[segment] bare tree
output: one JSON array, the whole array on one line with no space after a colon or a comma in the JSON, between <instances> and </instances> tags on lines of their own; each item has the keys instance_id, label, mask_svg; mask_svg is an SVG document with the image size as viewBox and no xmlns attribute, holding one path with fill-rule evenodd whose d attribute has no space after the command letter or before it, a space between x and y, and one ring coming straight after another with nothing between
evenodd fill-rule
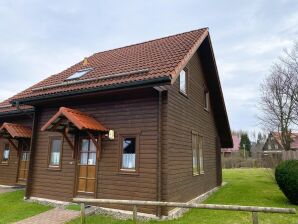
<instances>
[{"instance_id":1,"label":"bare tree","mask_svg":"<svg viewBox=\"0 0 298 224\"><path fill-rule=\"evenodd\" d=\"M261 96L260 107L262 111L262 114L259 118L263 126L269 131L276 131L280 134L281 144L285 150L291 150L292 135L292 131L298 123L298 56L298 44L297 42L292 50L285 50L283 55L272 67L270 75L267 77L261 85Z\"/></svg>"}]
</instances>

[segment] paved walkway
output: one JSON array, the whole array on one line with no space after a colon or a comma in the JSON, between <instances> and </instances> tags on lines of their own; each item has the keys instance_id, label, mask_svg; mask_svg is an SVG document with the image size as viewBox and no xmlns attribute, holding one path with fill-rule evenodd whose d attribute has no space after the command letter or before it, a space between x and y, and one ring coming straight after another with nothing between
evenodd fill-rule
<instances>
[{"instance_id":1,"label":"paved walkway","mask_svg":"<svg viewBox=\"0 0 298 224\"><path fill-rule=\"evenodd\" d=\"M15 187L5 186L1 185L3 186L0 186L0 194L3 193L11 192L14 191L19 190L24 188L19 187Z\"/></svg>"},{"instance_id":2,"label":"paved walkway","mask_svg":"<svg viewBox=\"0 0 298 224\"><path fill-rule=\"evenodd\" d=\"M23 220L15 223L16 224L62 224L67 222L78 217L79 217L80 213L79 211L67 210L66 210L59 208L55 208L53 209L48 211L40 214Z\"/></svg>"}]
</instances>

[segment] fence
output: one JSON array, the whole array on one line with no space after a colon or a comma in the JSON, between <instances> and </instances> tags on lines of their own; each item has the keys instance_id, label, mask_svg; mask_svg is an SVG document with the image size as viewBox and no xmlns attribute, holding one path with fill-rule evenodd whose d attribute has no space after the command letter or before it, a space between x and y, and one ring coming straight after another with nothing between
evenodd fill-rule
<instances>
[{"instance_id":1,"label":"fence","mask_svg":"<svg viewBox=\"0 0 298 224\"><path fill-rule=\"evenodd\" d=\"M217 210L241 211L246 212L252 212L252 224L258 224L258 212L271 213L279 213L292 214L296 214L296 208L284 208L264 207L250 206L228 205L206 204L185 203L177 202L170 202L150 201L128 200L101 199L76 198L72 200L77 203L81 203L81 224L85 224L85 203L100 204L112 204L131 205L133 209L133 222L137 224L137 206L156 206L167 207L190 208L206 209Z\"/></svg>"},{"instance_id":2,"label":"fence","mask_svg":"<svg viewBox=\"0 0 298 224\"><path fill-rule=\"evenodd\" d=\"M289 150L291 151L282 151L282 160L289 160L294 159L298 160L298 150L292 151L294 150Z\"/></svg>"}]
</instances>

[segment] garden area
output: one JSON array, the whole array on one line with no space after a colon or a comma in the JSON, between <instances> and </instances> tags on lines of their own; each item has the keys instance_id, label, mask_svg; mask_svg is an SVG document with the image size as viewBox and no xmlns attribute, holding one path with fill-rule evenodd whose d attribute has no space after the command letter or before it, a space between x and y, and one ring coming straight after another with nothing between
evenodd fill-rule
<instances>
[{"instance_id":1,"label":"garden area","mask_svg":"<svg viewBox=\"0 0 298 224\"><path fill-rule=\"evenodd\" d=\"M233 169L223 170L223 174L224 180L227 184L205 201L204 203L217 204L225 204L244 205L295 208L298 210L298 206L292 205L280 190L276 184L272 171L268 169ZM177 224L212 224L251 223L251 213L247 212L220 211L197 209L192 209L182 217L176 220L166 221L150 221L145 223L152 224L166 224L170 223ZM51 207L41 205L33 203L28 203L23 201L24 191L17 191L0 194L0 208L1 214L0 219L0 223L11 223L40 213L51 209ZM289 214L269 214L259 213L259 223L262 224L268 223L273 224L277 223L294 224L298 224L298 214L293 215ZM115 219L111 217L94 215L86 218L86 224L100 223L111 224L128 224L133 222L130 220L124 221ZM69 223L80 223L79 218ZM69 209L76 209L76 207L73 208L69 207Z\"/></svg>"}]
</instances>

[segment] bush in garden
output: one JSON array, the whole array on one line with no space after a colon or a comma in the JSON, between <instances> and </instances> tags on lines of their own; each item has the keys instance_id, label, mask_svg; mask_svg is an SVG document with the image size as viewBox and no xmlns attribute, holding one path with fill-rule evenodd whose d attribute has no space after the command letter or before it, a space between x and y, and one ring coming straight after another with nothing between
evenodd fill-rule
<instances>
[{"instance_id":1,"label":"bush in garden","mask_svg":"<svg viewBox=\"0 0 298 224\"><path fill-rule=\"evenodd\" d=\"M298 160L288 160L280 163L277 167L275 171L275 178L277 183L282 191L291 203L298 205Z\"/></svg>"}]
</instances>

